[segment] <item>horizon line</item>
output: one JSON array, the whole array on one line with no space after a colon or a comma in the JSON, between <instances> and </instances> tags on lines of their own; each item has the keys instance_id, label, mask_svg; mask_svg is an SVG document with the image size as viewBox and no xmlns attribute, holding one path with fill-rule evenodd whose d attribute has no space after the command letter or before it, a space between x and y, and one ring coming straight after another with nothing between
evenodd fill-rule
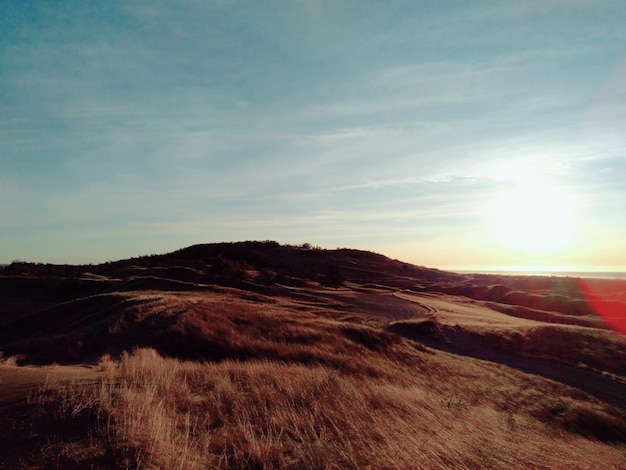
<instances>
[{"instance_id":1,"label":"horizon line","mask_svg":"<svg viewBox=\"0 0 626 470\"><path fill-rule=\"evenodd\" d=\"M437 268L442 270L463 273L474 273L479 274L484 273L488 274L492 273L531 274L543 275L548 274L558 275L577 274L622 274L626 276L626 266L620 265L574 265L570 266L564 265L456 265L452 266L444 266Z\"/></svg>"}]
</instances>

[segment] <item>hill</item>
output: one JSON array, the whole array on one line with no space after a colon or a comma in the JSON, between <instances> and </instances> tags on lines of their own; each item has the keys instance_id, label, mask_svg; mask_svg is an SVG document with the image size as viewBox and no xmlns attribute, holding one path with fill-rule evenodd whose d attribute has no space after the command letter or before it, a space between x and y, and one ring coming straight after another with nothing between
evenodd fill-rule
<instances>
[{"instance_id":1,"label":"hill","mask_svg":"<svg viewBox=\"0 0 626 470\"><path fill-rule=\"evenodd\" d=\"M0 368L0 423L15 423L26 416L29 425L2 431L15 444L0 457L3 467L38 468L233 468L595 468L622 468L626 463L626 340L596 313L598 302L624 313L626 285L606 280L594 286L594 298L578 279L463 275L412 265L366 251L281 245L268 241L195 245L170 253L94 265L68 266L15 262L0 273L0 350L5 363ZM23 384L21 394L3 392L11 382Z\"/></svg>"}]
</instances>

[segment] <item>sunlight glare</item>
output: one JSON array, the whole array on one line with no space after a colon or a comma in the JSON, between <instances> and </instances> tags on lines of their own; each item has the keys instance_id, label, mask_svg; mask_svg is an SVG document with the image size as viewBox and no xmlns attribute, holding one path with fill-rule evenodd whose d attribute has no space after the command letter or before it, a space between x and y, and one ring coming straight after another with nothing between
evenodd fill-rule
<instances>
[{"instance_id":1,"label":"sunlight glare","mask_svg":"<svg viewBox=\"0 0 626 470\"><path fill-rule=\"evenodd\" d=\"M503 247L511 250L520 254L535 255L547 255L564 251L573 246L576 237L575 226L575 208L574 197L561 187L535 181L516 185L512 188L501 193L496 199L491 209L494 242Z\"/></svg>"}]
</instances>

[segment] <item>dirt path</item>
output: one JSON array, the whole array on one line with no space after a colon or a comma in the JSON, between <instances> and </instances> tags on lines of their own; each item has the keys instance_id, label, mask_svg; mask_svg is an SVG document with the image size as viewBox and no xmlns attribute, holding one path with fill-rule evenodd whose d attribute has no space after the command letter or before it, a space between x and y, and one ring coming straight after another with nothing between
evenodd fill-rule
<instances>
[{"instance_id":1,"label":"dirt path","mask_svg":"<svg viewBox=\"0 0 626 470\"><path fill-rule=\"evenodd\" d=\"M491 349L480 343L469 331L478 330L482 327L505 328L541 324L542 322L509 316L480 305L480 301L438 294L419 294L398 292L394 294L398 298L417 303L430 311L442 328L440 337L419 335L414 338L411 329L395 328L398 333L439 350L502 364L525 372L534 374L578 388L600 399L618 405L626 410L626 383L590 370L585 370L554 360L518 356ZM561 326L550 324L556 328Z\"/></svg>"},{"instance_id":2,"label":"dirt path","mask_svg":"<svg viewBox=\"0 0 626 470\"><path fill-rule=\"evenodd\" d=\"M419 339L420 342L433 348L459 355L466 356L501 364L525 372L541 376L579 389L599 399L616 405L626 410L626 384L609 376L573 366L557 361L546 359L525 357L503 353L483 346L461 328L446 326L444 332L444 337L440 340Z\"/></svg>"},{"instance_id":3,"label":"dirt path","mask_svg":"<svg viewBox=\"0 0 626 470\"><path fill-rule=\"evenodd\" d=\"M428 310L431 314L436 316L438 321L443 324L452 325L475 326L504 327L515 327L535 325L541 322L512 316L488 308L479 301L463 297L442 294L395 292L394 297L415 303Z\"/></svg>"},{"instance_id":4,"label":"dirt path","mask_svg":"<svg viewBox=\"0 0 626 470\"><path fill-rule=\"evenodd\" d=\"M4 469L31 468L27 462L28 458L35 456L54 440L60 431L56 423L45 420L34 422L33 417L38 410L33 404L29 404L29 397L36 393L48 384L68 381L73 382L89 382L95 380L99 377L99 371L92 365L78 366L54 366L34 367L30 366L20 367L5 365L0 365L0 468Z\"/></svg>"},{"instance_id":5,"label":"dirt path","mask_svg":"<svg viewBox=\"0 0 626 470\"><path fill-rule=\"evenodd\" d=\"M37 367L27 366L23 367L0 365L0 407L26 398L30 392L40 389L45 383L51 381L74 380L93 380L98 377L98 373L94 366L89 365L79 366L74 365L70 366L49 366Z\"/></svg>"}]
</instances>

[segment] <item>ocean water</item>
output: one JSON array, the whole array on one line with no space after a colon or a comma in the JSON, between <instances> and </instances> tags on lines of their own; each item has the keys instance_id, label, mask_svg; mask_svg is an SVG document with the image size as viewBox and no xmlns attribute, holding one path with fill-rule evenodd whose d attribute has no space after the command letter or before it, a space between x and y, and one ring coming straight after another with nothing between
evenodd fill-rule
<instances>
[{"instance_id":1,"label":"ocean water","mask_svg":"<svg viewBox=\"0 0 626 470\"><path fill-rule=\"evenodd\" d=\"M497 275L520 276L553 276L560 277L583 278L608 279L617 279L626 280L626 271L578 271L556 270L518 269L448 269L453 272L461 274L484 274Z\"/></svg>"}]
</instances>

